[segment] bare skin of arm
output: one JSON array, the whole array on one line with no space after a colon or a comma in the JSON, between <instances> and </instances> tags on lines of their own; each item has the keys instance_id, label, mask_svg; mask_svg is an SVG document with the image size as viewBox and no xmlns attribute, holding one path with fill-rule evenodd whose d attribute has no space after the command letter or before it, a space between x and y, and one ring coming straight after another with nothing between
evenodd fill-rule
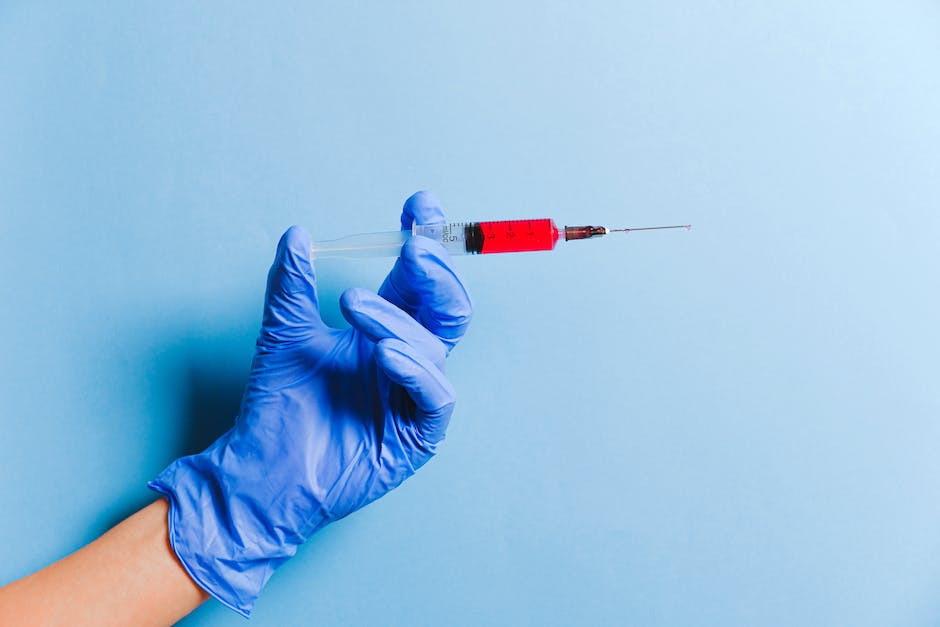
<instances>
[{"instance_id":1,"label":"bare skin of arm","mask_svg":"<svg viewBox=\"0 0 940 627\"><path fill-rule=\"evenodd\" d=\"M161 499L140 510L87 546L31 575L0 588L0 625L144 625L148 626L171 625L192 611L208 598L208 594L193 582L180 564L169 543L167 527L168 503Z\"/></svg>"}]
</instances>

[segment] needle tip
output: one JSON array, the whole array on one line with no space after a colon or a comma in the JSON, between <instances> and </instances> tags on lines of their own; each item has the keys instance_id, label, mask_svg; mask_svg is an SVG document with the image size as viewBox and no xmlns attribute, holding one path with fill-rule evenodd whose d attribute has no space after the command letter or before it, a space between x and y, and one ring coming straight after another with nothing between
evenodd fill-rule
<instances>
[{"instance_id":1,"label":"needle tip","mask_svg":"<svg viewBox=\"0 0 940 627\"><path fill-rule=\"evenodd\" d=\"M692 227L691 223L686 225L662 226L653 227L631 228L617 228L615 229L605 228L605 234L615 232L619 232L628 233L634 231L665 230L663 229L678 229L682 228L690 231Z\"/></svg>"}]
</instances>

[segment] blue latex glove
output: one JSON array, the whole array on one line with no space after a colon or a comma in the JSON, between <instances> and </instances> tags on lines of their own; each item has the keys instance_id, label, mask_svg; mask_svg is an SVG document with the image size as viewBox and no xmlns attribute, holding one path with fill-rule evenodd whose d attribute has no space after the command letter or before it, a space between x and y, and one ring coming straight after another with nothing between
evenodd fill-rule
<instances>
[{"instance_id":1,"label":"blue latex glove","mask_svg":"<svg viewBox=\"0 0 940 627\"><path fill-rule=\"evenodd\" d=\"M268 281L262 328L236 425L202 453L176 460L148 485L170 499L169 539L183 566L197 583L224 604L247 616L272 572L296 552L297 547L324 525L346 516L396 487L432 457L443 438L454 407L455 394L443 371L445 358L466 330L472 311L469 297L441 244L421 236L409 239L378 294L354 287L341 296L341 308L352 329L331 329L320 319L309 233L293 226L281 239ZM405 202L401 225L444 223L444 215L433 195L420 191Z\"/></svg>"}]
</instances>

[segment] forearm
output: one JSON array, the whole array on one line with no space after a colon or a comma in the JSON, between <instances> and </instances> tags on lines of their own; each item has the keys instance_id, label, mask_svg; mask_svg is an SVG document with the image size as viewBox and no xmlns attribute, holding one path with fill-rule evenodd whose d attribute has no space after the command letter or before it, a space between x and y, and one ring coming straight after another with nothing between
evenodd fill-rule
<instances>
[{"instance_id":1,"label":"forearm","mask_svg":"<svg viewBox=\"0 0 940 627\"><path fill-rule=\"evenodd\" d=\"M207 594L192 581L180 564L169 544L167 530L167 503L160 499L125 520L89 545L29 576L0 588L0 624L35 625L170 625L192 611L208 598Z\"/></svg>"}]
</instances>

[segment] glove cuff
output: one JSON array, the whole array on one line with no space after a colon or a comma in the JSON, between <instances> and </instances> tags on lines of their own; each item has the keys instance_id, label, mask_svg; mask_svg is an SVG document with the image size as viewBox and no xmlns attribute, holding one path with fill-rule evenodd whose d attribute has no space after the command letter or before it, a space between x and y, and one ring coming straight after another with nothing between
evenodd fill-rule
<instances>
[{"instance_id":1,"label":"glove cuff","mask_svg":"<svg viewBox=\"0 0 940 627\"><path fill-rule=\"evenodd\" d=\"M177 459L147 486L169 500L168 527L169 541L182 566L197 584L222 603L243 616L248 617L262 589L276 568L292 556L303 539L278 537L276 530L270 529L251 514L260 504L250 502L241 495L231 495L222 474L214 463L214 450L222 444L218 441L202 454Z\"/></svg>"},{"instance_id":2,"label":"glove cuff","mask_svg":"<svg viewBox=\"0 0 940 627\"><path fill-rule=\"evenodd\" d=\"M147 483L148 487L166 498L170 505L168 513L168 535L170 544L180 563L193 581L218 601L248 619L258 594L246 599L234 591L210 569L205 568L204 560L199 558L188 542L187 534L180 531L182 525L185 529L185 523L179 523L182 517L177 499L171 488L157 480Z\"/></svg>"}]
</instances>

